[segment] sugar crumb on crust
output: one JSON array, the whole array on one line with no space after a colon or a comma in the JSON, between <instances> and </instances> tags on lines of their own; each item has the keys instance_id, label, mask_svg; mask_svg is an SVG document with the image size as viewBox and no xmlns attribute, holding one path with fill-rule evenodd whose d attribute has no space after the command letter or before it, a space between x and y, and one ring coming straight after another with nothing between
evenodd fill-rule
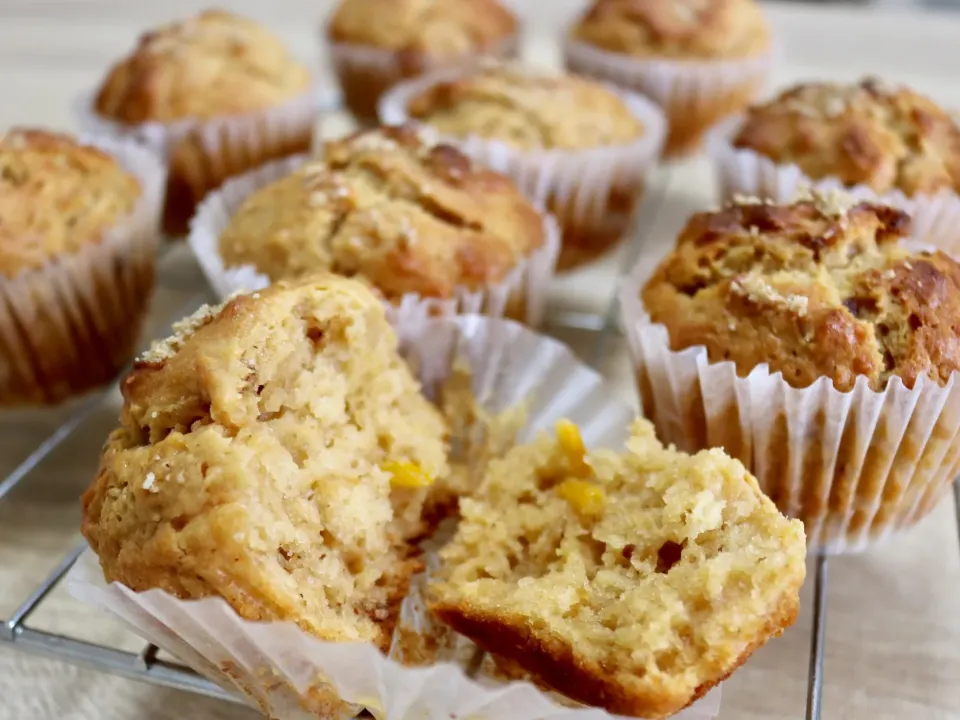
<instances>
[{"instance_id":1,"label":"sugar crumb on crust","mask_svg":"<svg viewBox=\"0 0 960 720\"><path fill-rule=\"evenodd\" d=\"M645 130L622 97L602 84L584 77L507 62L487 60L460 77L426 88L408 102L407 110L409 115L446 135L455 137L474 136L496 140L527 150L554 148L575 150L630 143L643 136Z\"/></svg>"},{"instance_id":2,"label":"sugar crumb on crust","mask_svg":"<svg viewBox=\"0 0 960 720\"><path fill-rule=\"evenodd\" d=\"M844 193L813 193L788 205L736 201L719 211L694 214L680 235L676 249L665 258L642 290L643 303L654 322L666 324L673 349L704 345L711 361L733 361L742 376L764 363L795 387L806 387L821 377L829 377L837 389L849 390L861 375L877 391L897 376L910 388L922 375L943 385L960 366L960 325L949 320L960 315L960 265L944 253L911 252L899 243L909 235L910 217L895 208L856 201Z\"/></svg>"},{"instance_id":3,"label":"sugar crumb on crust","mask_svg":"<svg viewBox=\"0 0 960 720\"><path fill-rule=\"evenodd\" d=\"M442 0L438 2L419 0L342 0L334 11L327 26L327 37L334 41L368 46L398 52L402 66L427 64L425 59L450 58L493 49L499 44L512 39L517 34L518 22L512 11L496 0L472 0L468 2Z\"/></svg>"},{"instance_id":4,"label":"sugar crumb on crust","mask_svg":"<svg viewBox=\"0 0 960 720\"><path fill-rule=\"evenodd\" d=\"M304 92L311 82L310 69L291 57L284 45L273 33L251 20L223 10L207 10L192 17L162 26L142 35L134 51L113 66L100 88L95 101L96 111L106 117L132 124L150 121L169 122L189 118L207 119L218 116L257 111L272 107Z\"/></svg>"},{"instance_id":5,"label":"sugar crumb on crust","mask_svg":"<svg viewBox=\"0 0 960 720\"><path fill-rule=\"evenodd\" d=\"M37 269L59 255L76 253L87 245L100 242L108 231L133 212L142 193L138 179L127 171L110 155L93 146L82 144L70 136L36 128L14 127L0 136L0 276L12 277L23 271Z\"/></svg>"},{"instance_id":6,"label":"sugar crumb on crust","mask_svg":"<svg viewBox=\"0 0 960 720\"><path fill-rule=\"evenodd\" d=\"M474 498L461 504L462 521L453 540L441 551L442 567L433 586L432 611L489 652L506 658L509 676L522 675L579 702L627 715L662 718L683 708L737 668L751 652L795 621L805 569L805 545L802 524L782 517L742 465L714 449L691 457L660 445L648 422L637 420L625 454L597 450L579 458L581 445L571 439L569 428L558 428L556 438L543 436L492 463ZM582 491L584 486L594 486L602 501Z\"/></svg>"},{"instance_id":7,"label":"sugar crumb on crust","mask_svg":"<svg viewBox=\"0 0 960 720\"><path fill-rule=\"evenodd\" d=\"M595 0L570 30L572 38L604 50L639 58L706 59L727 59L751 57L766 51L770 44L769 30L761 9L754 0L650 0L641 3L631 0Z\"/></svg>"},{"instance_id":8,"label":"sugar crumb on crust","mask_svg":"<svg viewBox=\"0 0 960 720\"><path fill-rule=\"evenodd\" d=\"M228 267L250 264L273 280L324 270L365 278L391 301L410 293L439 298L452 298L458 286L476 290L499 282L545 242L543 217L507 177L477 166L452 146L432 143L429 134L411 125L362 132L324 145L320 155L289 176L257 190L244 201L219 239L220 252Z\"/></svg>"},{"instance_id":9,"label":"sugar crumb on crust","mask_svg":"<svg viewBox=\"0 0 960 720\"><path fill-rule=\"evenodd\" d=\"M733 140L734 147L752 150L779 163L796 165L808 176L816 180L834 178L848 186L865 185L877 192L900 191L909 196L935 193L942 190L957 192L960 187L960 129L948 113L933 101L907 87L888 86L874 77L850 84L819 82L795 85L772 99L749 109Z\"/></svg>"},{"instance_id":10,"label":"sugar crumb on crust","mask_svg":"<svg viewBox=\"0 0 960 720\"><path fill-rule=\"evenodd\" d=\"M174 342L166 344L152 362L139 362L121 384L124 400L120 424L107 439L97 475L83 497L82 531L100 560L107 581L119 581L137 592L157 587L183 599L222 596L246 620L293 621L309 632L331 641L371 641L386 650L411 575L422 567L410 542L426 530L425 510L435 486L441 487L449 474L446 424L397 353L397 339L386 318L382 304L361 282L334 276L320 275L235 297L220 308L206 309L184 322ZM394 483L401 469L426 479L416 488Z\"/></svg>"},{"instance_id":11,"label":"sugar crumb on crust","mask_svg":"<svg viewBox=\"0 0 960 720\"><path fill-rule=\"evenodd\" d=\"M228 301L241 294L239 292L232 295L222 303L215 305L203 304L190 315L174 323L171 328L171 334L165 338L153 342L148 350L140 356L139 361L146 363L159 363L172 357L182 348L184 343L199 329L213 320L223 309Z\"/></svg>"}]
</instances>

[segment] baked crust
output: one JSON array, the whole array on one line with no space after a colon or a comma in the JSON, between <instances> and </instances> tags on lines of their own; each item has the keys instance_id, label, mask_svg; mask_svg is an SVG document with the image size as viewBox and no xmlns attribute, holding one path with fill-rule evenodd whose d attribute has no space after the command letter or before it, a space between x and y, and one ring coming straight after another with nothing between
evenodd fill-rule
<instances>
[{"instance_id":1,"label":"baked crust","mask_svg":"<svg viewBox=\"0 0 960 720\"><path fill-rule=\"evenodd\" d=\"M440 552L443 563L431 608L439 618L493 654L514 678L521 668L533 681L579 702L623 715L661 719L680 710L736 670L752 652L795 621L806 568L802 524L782 517L740 463L713 449L691 457L661 446L647 421L637 420L625 455L605 451L588 453L585 466L572 461L563 440L543 437L493 463L473 500L461 502L462 521L452 542ZM589 478L585 505L562 491L570 477ZM602 508L593 507L593 492L601 492Z\"/></svg>"},{"instance_id":2,"label":"baked crust","mask_svg":"<svg viewBox=\"0 0 960 720\"><path fill-rule=\"evenodd\" d=\"M376 129L326 144L320 157L289 176L258 190L245 200L220 238L220 250L226 266L251 264L274 280L325 270L364 277L388 299L395 300L410 292L426 297L450 298L458 286L476 289L498 282L545 241L541 216L506 177L476 166L453 147L430 143L410 127Z\"/></svg>"},{"instance_id":3,"label":"baked crust","mask_svg":"<svg viewBox=\"0 0 960 720\"><path fill-rule=\"evenodd\" d=\"M105 577L139 591L158 588L184 599L221 595L245 619L291 621L317 636L332 641L367 640L385 647L410 576L419 566L406 542L424 529L420 513L429 490L394 487L390 463L412 463L433 479L447 476L446 426L440 414L420 393L418 384L396 352L397 341L379 300L358 281L332 276L316 276L233 299L219 308L205 308L175 327L175 336L153 346L121 384L124 400L120 426L107 440L97 476L83 498L82 532L100 559Z\"/></svg>"},{"instance_id":4,"label":"baked crust","mask_svg":"<svg viewBox=\"0 0 960 720\"><path fill-rule=\"evenodd\" d=\"M679 236L677 247L660 265L642 291L642 299L652 320L666 325L673 350L704 345L712 362L733 361L742 376L764 362L794 387L807 387L821 377L829 377L839 391L851 390L859 376L865 376L871 387L879 391L895 376L910 388L923 375L943 385L960 366L960 325L950 319L960 317L960 265L942 252L912 252L897 243L909 233L909 218L905 213L882 205L854 202L835 193L781 206L743 199L719 211L695 214Z\"/></svg>"},{"instance_id":5,"label":"baked crust","mask_svg":"<svg viewBox=\"0 0 960 720\"><path fill-rule=\"evenodd\" d=\"M518 23L515 16L496 0L342 0L334 12L327 27L327 37L333 41L361 45L397 52L400 65L413 66L421 65L425 56L434 59L469 55L491 49L516 36Z\"/></svg>"},{"instance_id":6,"label":"baked crust","mask_svg":"<svg viewBox=\"0 0 960 720\"><path fill-rule=\"evenodd\" d=\"M60 255L75 253L88 244L100 242L107 230L133 211L142 192L138 180L123 170L113 158L95 147L82 145L70 137L37 129L13 128L0 137L0 276L13 277L23 271L38 269Z\"/></svg>"},{"instance_id":7,"label":"baked crust","mask_svg":"<svg viewBox=\"0 0 960 720\"><path fill-rule=\"evenodd\" d=\"M711 0L705 3L697 0L596 0L570 30L572 39L589 44L601 49L638 58L700 59L737 59L755 56L767 50L770 44L769 31L761 9L754 0Z\"/></svg>"},{"instance_id":8,"label":"baked crust","mask_svg":"<svg viewBox=\"0 0 960 720\"><path fill-rule=\"evenodd\" d=\"M167 123L188 118L207 119L262 110L279 104L307 90L311 79L308 68L291 57L282 42L270 32L253 21L222 10L207 10L194 17L161 27L142 36L131 54L113 66L97 94L95 108L101 115L128 124L156 121Z\"/></svg>"},{"instance_id":9,"label":"baked crust","mask_svg":"<svg viewBox=\"0 0 960 720\"><path fill-rule=\"evenodd\" d=\"M873 79L866 79L854 84L806 83L792 87L768 102L750 108L733 141L734 147L752 150L778 163L793 163L812 179L835 178L848 186L865 185L880 193L899 190L908 195L931 194L943 189L957 192L960 187L960 128L948 113L928 98L906 87L888 87Z\"/></svg>"},{"instance_id":10,"label":"baked crust","mask_svg":"<svg viewBox=\"0 0 960 720\"><path fill-rule=\"evenodd\" d=\"M572 75L531 69L516 64L485 61L473 72L453 80L436 84L415 96L408 104L408 115L452 137L475 136L502 141L523 149L557 148L564 149L590 149L602 146L628 143L642 136L644 129L621 97L598 82Z\"/></svg>"}]
</instances>

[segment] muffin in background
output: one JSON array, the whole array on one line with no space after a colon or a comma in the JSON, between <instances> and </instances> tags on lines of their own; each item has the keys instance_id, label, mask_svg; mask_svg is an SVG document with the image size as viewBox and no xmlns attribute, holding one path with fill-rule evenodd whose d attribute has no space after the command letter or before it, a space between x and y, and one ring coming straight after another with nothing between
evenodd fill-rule
<instances>
[{"instance_id":1,"label":"muffin in background","mask_svg":"<svg viewBox=\"0 0 960 720\"><path fill-rule=\"evenodd\" d=\"M960 130L951 114L926 97L905 86L888 86L870 77L855 83L807 82L790 87L772 99L752 107L730 127L727 135L718 135L711 148L722 194L727 199L741 193L783 201L792 198L798 189L808 185L842 188L864 199L877 199L909 211L913 218L916 238L955 253L960 247Z\"/></svg>"},{"instance_id":2,"label":"muffin in background","mask_svg":"<svg viewBox=\"0 0 960 720\"><path fill-rule=\"evenodd\" d=\"M648 96L661 105L668 119L669 133L664 152L669 156L684 154L698 147L704 132L728 116L740 112L762 91L774 60L769 27L756 0L645 0L596 0L569 30L564 47L565 65L570 70L613 83Z\"/></svg>"},{"instance_id":3,"label":"muffin in background","mask_svg":"<svg viewBox=\"0 0 960 720\"><path fill-rule=\"evenodd\" d=\"M386 650L411 573L420 568L412 543L425 530L428 496L448 474L446 423L438 410L421 394L419 384L397 352L397 340L376 297L356 280L323 275L275 285L214 308L205 307L175 326L175 335L152 345L121 384L124 400L119 426L107 439L98 473L83 499L83 533L99 558L107 582L119 581L137 593L157 587L182 599L222 596L245 620L293 622L320 639L336 642L368 641Z\"/></svg>"},{"instance_id":4,"label":"muffin in background","mask_svg":"<svg viewBox=\"0 0 960 720\"><path fill-rule=\"evenodd\" d=\"M84 131L142 140L168 161L170 167L163 225L168 233L183 234L199 200L229 177L273 159L310 149L317 109L310 70L291 56L281 41L258 23L222 10L207 10L191 18L164 26L142 35L131 54L114 65L92 98L79 105L80 124Z\"/></svg>"},{"instance_id":5,"label":"muffin in background","mask_svg":"<svg viewBox=\"0 0 960 720\"><path fill-rule=\"evenodd\" d=\"M133 143L106 139L87 142L39 129L13 128L0 136L0 407L54 404L109 382L132 357L153 288L156 243L159 236L158 220L164 181L163 167L149 151Z\"/></svg>"},{"instance_id":6,"label":"muffin in background","mask_svg":"<svg viewBox=\"0 0 960 720\"><path fill-rule=\"evenodd\" d=\"M380 118L386 123L413 121L427 127L477 161L509 175L526 194L556 216L563 232L563 246L558 267L566 270L598 258L624 236L632 214L642 196L645 177L658 161L665 129L662 113L654 104L641 97L605 86L601 83L565 73L555 73L509 63L485 62L468 70L440 73L400 84L384 96Z\"/></svg>"},{"instance_id":7,"label":"muffin in background","mask_svg":"<svg viewBox=\"0 0 960 720\"><path fill-rule=\"evenodd\" d=\"M718 446L744 462L782 512L805 521L810 546L833 552L857 550L919 520L933 509L960 469L960 287L960 264L943 253L912 251L899 242L909 233L909 217L897 208L854 201L847 196L818 194L786 206L742 198L718 212L694 214L680 235L677 246L644 284L641 270L622 288L623 311L645 414L652 419L661 438L689 451Z\"/></svg>"},{"instance_id":8,"label":"muffin in background","mask_svg":"<svg viewBox=\"0 0 960 720\"><path fill-rule=\"evenodd\" d=\"M361 124L376 124L378 102L383 93L402 79L414 77L430 70L464 64L485 56L508 58L515 57L520 47L517 18L497 0L341 0L329 19L325 31L328 53L342 89L346 106Z\"/></svg>"},{"instance_id":9,"label":"muffin in background","mask_svg":"<svg viewBox=\"0 0 960 720\"><path fill-rule=\"evenodd\" d=\"M321 271L362 278L373 286L390 307L392 320L415 319L438 313L474 312L515 317L535 324L540 317L559 248L559 235L551 218L538 211L506 176L477 166L452 146L435 143L411 126L373 129L324 144L316 158L303 158L267 166L230 183L204 203L193 225L189 242L215 289L224 297L241 288L255 289L279 280L297 278Z\"/></svg>"}]
</instances>

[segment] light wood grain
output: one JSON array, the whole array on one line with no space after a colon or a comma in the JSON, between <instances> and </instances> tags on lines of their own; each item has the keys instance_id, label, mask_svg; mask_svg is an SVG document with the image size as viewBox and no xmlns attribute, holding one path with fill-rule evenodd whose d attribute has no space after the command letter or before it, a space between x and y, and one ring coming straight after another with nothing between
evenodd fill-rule
<instances>
[{"instance_id":1,"label":"light wood grain","mask_svg":"<svg viewBox=\"0 0 960 720\"><path fill-rule=\"evenodd\" d=\"M862 720L960 718L960 568L956 525L951 503L946 501L926 523L878 550L831 562L824 718ZM72 97L97 83L108 64L130 47L139 32L157 22L196 11L201 6L187 0L148 3L119 0L3 0L0 7L0 127L26 122L69 129ZM850 79L867 72L910 83L952 106L960 106L960 80L955 71L960 20L949 16L883 15L866 11L783 5L769 11L786 44L786 63L776 79L779 84L808 76ZM101 441L116 415L117 399L114 395L0 510L0 618L10 610L77 540L78 495L89 480ZM257 714L234 706L79 670L63 663L20 655L0 646L0 720L93 720L206 718L247 720ZM804 610L796 626L759 653L724 686L722 719L801 718L807 681L811 590L809 582L804 594ZM321 64L316 28L331 4L317 0L285 0L276 4L247 0L225 4L264 22L283 36L297 52ZM687 214L713 202L711 177L702 160L680 165L672 174L672 193L647 240L648 258L659 254ZM140 642L119 625L73 602L61 588L45 603L32 624L133 650ZM0 476L20 461L66 412L0 413ZM550 64L555 57L552 39L580 4L574 0L515 0L514 4L531 20L527 54L537 63ZM156 298L152 333L157 333L204 284L189 258L181 251L165 261L164 285ZM606 262L558 282L553 299L557 308L602 311L608 301L614 262ZM629 371L622 345L615 346L603 369L632 393ZM586 352L581 334L565 333L563 338Z\"/></svg>"}]
</instances>

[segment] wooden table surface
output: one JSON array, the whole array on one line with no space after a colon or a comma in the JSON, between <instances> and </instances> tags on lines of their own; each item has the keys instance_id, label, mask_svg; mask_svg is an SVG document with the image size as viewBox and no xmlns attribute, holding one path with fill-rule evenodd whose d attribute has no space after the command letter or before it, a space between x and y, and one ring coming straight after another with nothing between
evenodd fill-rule
<instances>
[{"instance_id":1,"label":"wooden table surface","mask_svg":"<svg viewBox=\"0 0 960 720\"><path fill-rule=\"evenodd\" d=\"M953 503L947 499L927 522L905 535L864 555L831 560L823 717L830 720L943 720L960 717L960 561ZM202 5L184 0L148 3L119 0L1 0L0 13L0 128L22 122L69 130L71 98L98 82L109 62L128 50L140 31L160 21L198 11ZM778 84L804 78L853 79L866 72L909 83L952 107L960 107L960 77L957 70L960 15L890 15L866 10L783 4L769 7L770 16L786 43L786 60L775 79ZM90 479L101 441L116 416L117 398L113 396L0 509L0 619L7 615L77 541L78 496ZM0 720L249 719L258 714L236 706L82 670L60 662L15 653L0 644ZM811 618L812 581L807 583L801 619L783 638L768 645L723 686L723 719L800 718L804 713ZM669 171L670 194L646 232L648 252L659 253L688 213L713 202L713 186L703 160L692 160ZM322 0L286 0L276 3L246 1L221 3L258 19L279 32L299 54L320 63L316 29L331 4ZM142 644L115 622L77 604L59 587L31 621L32 625L135 650ZM64 417L64 412L0 413L0 477L17 464ZM155 302L150 333L158 333L204 285L201 276L183 251L164 259L164 280ZM528 56L537 63L554 62L552 39L581 4L575 0L513 0L530 22ZM553 296L556 308L604 311L616 266L609 261L560 281ZM622 345L605 361L603 369L632 393ZM583 338L569 333L564 338L586 351Z\"/></svg>"}]
</instances>

